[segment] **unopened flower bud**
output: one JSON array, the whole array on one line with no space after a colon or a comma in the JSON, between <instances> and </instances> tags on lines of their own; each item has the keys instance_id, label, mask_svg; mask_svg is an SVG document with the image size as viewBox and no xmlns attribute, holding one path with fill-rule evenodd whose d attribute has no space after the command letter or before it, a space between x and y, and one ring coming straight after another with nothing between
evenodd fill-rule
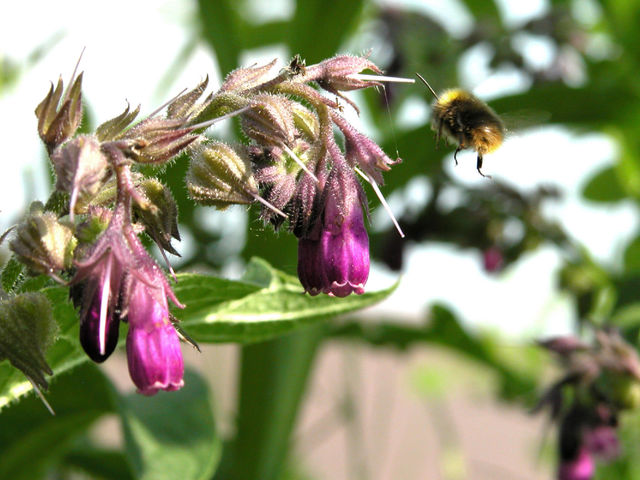
<instances>
[{"instance_id":1,"label":"unopened flower bud","mask_svg":"<svg viewBox=\"0 0 640 480\"><path fill-rule=\"evenodd\" d=\"M105 122L97 127L95 134L97 139L102 142L117 140L119 138L126 128L130 126L137 116L140 110L140 105L134 110L130 112L130 107L128 104L123 113L116 117Z\"/></svg>"},{"instance_id":2,"label":"unopened flower bud","mask_svg":"<svg viewBox=\"0 0 640 480\"><path fill-rule=\"evenodd\" d=\"M228 74L220 88L220 91L235 91L246 90L257 86L269 80L269 72L278 59L275 59L267 64L262 66L237 69Z\"/></svg>"},{"instance_id":3,"label":"unopened flower bud","mask_svg":"<svg viewBox=\"0 0 640 480\"><path fill-rule=\"evenodd\" d=\"M301 171L300 167L281 147L275 147L260 149L256 147L251 150L251 157L255 166L255 178L260 185L265 199L272 205L278 209L288 211L299 184L297 180ZM273 210L265 207L262 211L262 218L272 223L276 229L283 224L283 218L275 214ZM302 174L301 183L307 177L315 182L308 174ZM304 158L306 156L297 149Z\"/></svg>"},{"instance_id":4,"label":"unopened flower bud","mask_svg":"<svg viewBox=\"0 0 640 480\"><path fill-rule=\"evenodd\" d=\"M191 197L196 201L205 205L212 205L218 208L223 209L233 204L248 204L253 202L258 193L258 187L253 175L250 163L243 153L235 150L228 145L221 142L212 142L207 144L195 154L192 157L189 170L186 177L187 187Z\"/></svg>"},{"instance_id":5,"label":"unopened flower bud","mask_svg":"<svg viewBox=\"0 0 640 480\"><path fill-rule=\"evenodd\" d=\"M629 375L613 372L608 375L606 380L609 387L609 394L612 400L619 409L637 409L640 405L640 381L636 378L629 376Z\"/></svg>"},{"instance_id":6,"label":"unopened flower bud","mask_svg":"<svg viewBox=\"0 0 640 480\"><path fill-rule=\"evenodd\" d=\"M348 122L340 115L336 113L331 117L343 133L345 140L345 155L350 164L359 167L380 185L384 184L381 172L390 170L391 166L401 162L401 159L392 160L382 149L379 145L365 135L361 133Z\"/></svg>"},{"instance_id":7,"label":"unopened flower bud","mask_svg":"<svg viewBox=\"0 0 640 480\"><path fill-rule=\"evenodd\" d=\"M308 175L304 175L299 181L292 199L291 212L291 228L295 236L299 238L307 237L313 225L313 220L318 216L319 200L319 194L318 184L313 178Z\"/></svg>"},{"instance_id":8,"label":"unopened flower bud","mask_svg":"<svg viewBox=\"0 0 640 480\"><path fill-rule=\"evenodd\" d=\"M206 101L202 104L199 105L196 103L202 95L207 87L208 83L208 75L199 85L192 90L178 97L167 106L167 118L172 119L181 119L185 120L197 116L200 111L204 108Z\"/></svg>"},{"instance_id":9,"label":"unopened flower bud","mask_svg":"<svg viewBox=\"0 0 640 480\"><path fill-rule=\"evenodd\" d=\"M74 252L77 242L70 227L60 222L54 213L41 211L41 204L33 202L30 213L16 229L16 236L10 243L10 248L20 259L26 265L35 272L53 275L62 270L70 268Z\"/></svg>"},{"instance_id":10,"label":"unopened flower bud","mask_svg":"<svg viewBox=\"0 0 640 480\"><path fill-rule=\"evenodd\" d=\"M177 155L193 142L198 139L198 135L192 134L193 128L181 128L185 122L181 119L169 119L152 117L138 124L123 135L122 139L127 141L129 147L126 153L137 162L148 164L158 164L167 162Z\"/></svg>"},{"instance_id":11,"label":"unopened flower bud","mask_svg":"<svg viewBox=\"0 0 640 480\"><path fill-rule=\"evenodd\" d=\"M70 193L69 209L71 216L75 213L83 213L87 203L91 201L108 179L111 174L108 161L106 155L101 151L100 144L95 137L83 135L76 138L54 151L51 160L57 177L56 188L60 191L64 191Z\"/></svg>"},{"instance_id":12,"label":"unopened flower bud","mask_svg":"<svg viewBox=\"0 0 640 480\"><path fill-rule=\"evenodd\" d=\"M75 235L79 243L78 248L93 245L101 234L106 230L114 212L110 209L105 207L98 207L90 206L85 219L76 226L76 233ZM75 254L76 258L81 258L83 256L78 254L77 250Z\"/></svg>"},{"instance_id":13,"label":"unopened flower bud","mask_svg":"<svg viewBox=\"0 0 640 480\"><path fill-rule=\"evenodd\" d=\"M571 335L561 336L539 341L538 344L550 351L555 353L563 357L567 357L577 351L585 351L589 349L589 345L578 338Z\"/></svg>"},{"instance_id":14,"label":"unopened flower bud","mask_svg":"<svg viewBox=\"0 0 640 480\"><path fill-rule=\"evenodd\" d=\"M306 77L317 82L323 88L331 92L347 91L364 88L374 85L380 85L376 82L360 80L352 76L368 69L378 74L382 73L380 69L372 62L366 58L357 56L345 55L339 55L322 62L308 67L306 67Z\"/></svg>"},{"instance_id":15,"label":"unopened flower bud","mask_svg":"<svg viewBox=\"0 0 640 480\"><path fill-rule=\"evenodd\" d=\"M149 235L163 249L177 256L178 254L171 244L171 237L180 240L177 219L178 209L170 190L158 180L153 178L145 178L137 187L146 203L140 204L137 200L134 204L134 212L144 225L146 231Z\"/></svg>"},{"instance_id":16,"label":"unopened flower bud","mask_svg":"<svg viewBox=\"0 0 640 480\"><path fill-rule=\"evenodd\" d=\"M0 361L6 358L16 368L20 370L32 381L41 388L46 389L48 385L44 375L52 375L53 372L47 363L45 357L46 350L52 344L59 327L53 318L51 305L43 294L35 292L28 292L0 302Z\"/></svg>"},{"instance_id":17,"label":"unopened flower bud","mask_svg":"<svg viewBox=\"0 0 640 480\"><path fill-rule=\"evenodd\" d=\"M265 145L274 145L279 146L283 144L292 144L296 135L296 130L292 113L292 101L281 95L261 94L253 97L254 106L242 115L242 128L245 134L259 143Z\"/></svg>"},{"instance_id":18,"label":"unopened flower bud","mask_svg":"<svg viewBox=\"0 0 640 480\"><path fill-rule=\"evenodd\" d=\"M318 138L320 128L319 125L319 121L317 115L301 104L296 102L291 102L294 124L299 133L305 136L308 141L313 142Z\"/></svg>"},{"instance_id":19,"label":"unopened flower bud","mask_svg":"<svg viewBox=\"0 0 640 480\"><path fill-rule=\"evenodd\" d=\"M56 147L74 135L81 122L83 112L81 95L82 72L63 95L63 79L59 79L55 90L52 84L49 92L37 107L35 113L38 119L38 131L49 152L53 151Z\"/></svg>"}]
</instances>

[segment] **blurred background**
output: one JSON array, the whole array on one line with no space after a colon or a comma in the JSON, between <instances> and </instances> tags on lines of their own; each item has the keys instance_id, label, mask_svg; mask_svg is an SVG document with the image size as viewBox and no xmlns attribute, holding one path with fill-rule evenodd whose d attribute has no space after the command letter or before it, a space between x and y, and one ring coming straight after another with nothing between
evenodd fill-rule
<instances>
[{"instance_id":1,"label":"blurred background","mask_svg":"<svg viewBox=\"0 0 640 480\"><path fill-rule=\"evenodd\" d=\"M308 359L310 382L282 389L292 392L294 433L281 478L382 479L526 479L551 478L554 435L546 435L545 418L527 415L544 383L554 378L553 362L535 347L534 339L578 331L586 324L615 323L637 344L640 249L639 224L640 168L637 22L640 16L640 1L396 0L329 2L310 0L118 1L89 6L84 2L20 2L5 8L0 20L0 126L4 172L0 178L0 231L12 225L32 199L47 199L52 176L36 131L35 106L59 74L68 79L82 50L87 129L120 113L130 103L149 113L184 88L192 88L207 75L215 91L228 71L277 58L283 67L296 52L310 65L338 53L366 54L389 75L414 78L419 71L437 91L460 85L485 100L503 117L510 133L501 149L485 157L485 179L475 171L475 153L462 151L455 166L452 146L436 145L430 125L430 95L423 85L394 84L349 95L361 107L360 117L346 107L347 117L402 162L385 176L384 193L407 235L401 240L370 190L372 270L368 286L373 291L401 281L395 293L379 306L327 325ZM183 180L187 162L178 161L161 174L179 202L181 242L175 246L182 256L170 258L176 269L208 269L233 279L240 276L248 259L257 254L284 271L296 272L296 240L290 233L275 234L258 220L256 209L235 208L222 212L195 206L187 198ZM237 411L243 407L236 391L252 367L245 347L213 346L191 359L210 378L221 428L231 433ZM613 465L601 466L600 478L635 478L609 475L630 472L637 444L625 444L625 455ZM213 137L234 140L239 132L231 122L209 129ZM122 358L105 366L117 379Z\"/></svg>"}]
</instances>

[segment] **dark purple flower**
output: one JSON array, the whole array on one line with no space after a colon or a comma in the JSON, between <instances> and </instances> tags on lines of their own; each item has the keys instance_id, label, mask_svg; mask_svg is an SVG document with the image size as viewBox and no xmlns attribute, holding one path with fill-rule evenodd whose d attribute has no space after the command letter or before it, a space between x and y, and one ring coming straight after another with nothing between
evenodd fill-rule
<instances>
[{"instance_id":1,"label":"dark purple flower","mask_svg":"<svg viewBox=\"0 0 640 480\"><path fill-rule=\"evenodd\" d=\"M127 338L127 357L130 376L138 388L138 392L147 395L153 395L160 390L172 391L182 387L184 368L179 337L169 317L167 294L179 305L159 268L149 258L148 265L131 274L132 281L130 286L128 302L127 319L129 323L129 330Z\"/></svg>"},{"instance_id":2,"label":"dark purple flower","mask_svg":"<svg viewBox=\"0 0 640 480\"><path fill-rule=\"evenodd\" d=\"M71 286L70 295L75 306L81 309L80 330L80 343L87 354L94 362L101 363L107 359L116 347L119 334L119 315L115 304L105 297L112 295L109 281L90 282ZM85 295L85 291L94 292L91 296L87 295L86 302L86 308L82 308Z\"/></svg>"},{"instance_id":3,"label":"dark purple flower","mask_svg":"<svg viewBox=\"0 0 640 480\"><path fill-rule=\"evenodd\" d=\"M344 297L352 293L362 294L369 274L369 249L368 236L364 224L363 212L361 204L361 188L350 169L340 166L333 169L327 181L324 193L324 208L316 226L310 235L300 238L298 246L298 274L305 291L314 296L322 292L333 296Z\"/></svg>"},{"instance_id":4,"label":"dark purple flower","mask_svg":"<svg viewBox=\"0 0 640 480\"><path fill-rule=\"evenodd\" d=\"M122 297L123 278L128 264L131 260L131 253L122 236L118 233L117 229L109 228L102 235L85 259L76 263L77 271L72 282L70 293L71 298L75 306L80 309L80 341L85 351L91 359L97 362L103 362L113 351L117 345L120 316L118 307Z\"/></svg>"},{"instance_id":5,"label":"dark purple flower","mask_svg":"<svg viewBox=\"0 0 640 480\"><path fill-rule=\"evenodd\" d=\"M559 466L558 471L558 480L592 480L595 470L595 464L591 454L586 448L582 448L574 459L567 460L563 460Z\"/></svg>"}]
</instances>

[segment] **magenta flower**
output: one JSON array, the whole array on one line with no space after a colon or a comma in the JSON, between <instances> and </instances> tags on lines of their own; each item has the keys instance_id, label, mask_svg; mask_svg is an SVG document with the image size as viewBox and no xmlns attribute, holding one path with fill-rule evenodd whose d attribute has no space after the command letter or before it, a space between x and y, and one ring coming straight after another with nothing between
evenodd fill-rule
<instances>
[{"instance_id":1,"label":"magenta flower","mask_svg":"<svg viewBox=\"0 0 640 480\"><path fill-rule=\"evenodd\" d=\"M333 296L344 297L352 293L362 294L369 274L369 244L361 203L361 188L354 176L353 172L346 167L334 167L326 183L324 195L324 208L316 226L310 235L300 238L298 246L298 274L305 291L315 296L322 292Z\"/></svg>"},{"instance_id":2,"label":"magenta flower","mask_svg":"<svg viewBox=\"0 0 640 480\"><path fill-rule=\"evenodd\" d=\"M184 366L179 337L169 317L167 295L180 306L163 275L155 264L149 258L146 266L131 273L132 280L129 292L127 318L129 325L129 331L127 337L127 358L130 375L139 392L145 395L153 395L160 390L170 391L180 389L183 385Z\"/></svg>"},{"instance_id":3,"label":"magenta flower","mask_svg":"<svg viewBox=\"0 0 640 480\"><path fill-rule=\"evenodd\" d=\"M595 470L595 464L592 455L587 448L581 448L576 458L568 460L563 460L559 466L558 473L558 480L592 480Z\"/></svg>"},{"instance_id":4,"label":"magenta flower","mask_svg":"<svg viewBox=\"0 0 640 480\"><path fill-rule=\"evenodd\" d=\"M615 426L608 425L598 425L584 433L584 445L593 455L604 461L610 461L616 458L620 455L620 446Z\"/></svg>"},{"instance_id":5,"label":"magenta flower","mask_svg":"<svg viewBox=\"0 0 640 480\"><path fill-rule=\"evenodd\" d=\"M493 273L497 272L501 270L504 264L504 257L501 249L495 246L493 246L486 249L483 253L483 262L484 270L489 273Z\"/></svg>"},{"instance_id":6,"label":"magenta flower","mask_svg":"<svg viewBox=\"0 0 640 480\"><path fill-rule=\"evenodd\" d=\"M141 394L151 395L160 390L176 390L183 386L183 362L178 335L169 318L167 296L177 305L182 307L172 291L161 270L149 256L134 232L129 227L123 227L122 217L115 213L109 225L84 260L76 263L78 270L72 282L71 296L76 306L80 308L80 342L87 353L95 362L102 362L111 354L117 345L120 319L130 324L127 340L127 353L130 376Z\"/></svg>"}]
</instances>

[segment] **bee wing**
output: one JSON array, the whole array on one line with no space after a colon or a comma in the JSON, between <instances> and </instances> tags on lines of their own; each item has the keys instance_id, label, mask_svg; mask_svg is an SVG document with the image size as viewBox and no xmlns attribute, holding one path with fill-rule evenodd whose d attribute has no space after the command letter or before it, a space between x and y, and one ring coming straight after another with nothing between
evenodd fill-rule
<instances>
[{"instance_id":1,"label":"bee wing","mask_svg":"<svg viewBox=\"0 0 640 480\"><path fill-rule=\"evenodd\" d=\"M522 110L511 111L500 115L508 135L510 136L514 133L518 133L524 130L542 125L547 124L551 118L551 112L533 109L520 109Z\"/></svg>"}]
</instances>

